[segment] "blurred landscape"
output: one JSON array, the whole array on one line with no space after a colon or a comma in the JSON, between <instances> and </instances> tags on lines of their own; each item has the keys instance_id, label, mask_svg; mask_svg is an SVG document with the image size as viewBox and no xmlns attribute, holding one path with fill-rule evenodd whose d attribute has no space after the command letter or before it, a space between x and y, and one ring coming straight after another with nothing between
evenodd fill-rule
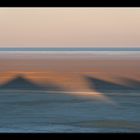
<instances>
[{"instance_id":1,"label":"blurred landscape","mask_svg":"<svg viewBox=\"0 0 140 140\"><path fill-rule=\"evenodd\" d=\"M0 118L0 132L140 132L140 56L140 51L131 48L130 50L88 50L72 49L74 50L45 50L41 49L36 51L32 50L16 50L12 51L0 49L0 111L1 109Z\"/></svg>"}]
</instances>

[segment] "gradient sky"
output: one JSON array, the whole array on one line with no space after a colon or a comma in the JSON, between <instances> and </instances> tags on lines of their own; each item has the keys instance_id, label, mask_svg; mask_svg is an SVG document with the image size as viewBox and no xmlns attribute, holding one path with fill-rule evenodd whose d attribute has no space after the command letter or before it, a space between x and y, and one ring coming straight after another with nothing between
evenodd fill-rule
<instances>
[{"instance_id":1,"label":"gradient sky","mask_svg":"<svg viewBox=\"0 0 140 140\"><path fill-rule=\"evenodd\" d=\"M140 8L0 8L0 47L140 47Z\"/></svg>"}]
</instances>

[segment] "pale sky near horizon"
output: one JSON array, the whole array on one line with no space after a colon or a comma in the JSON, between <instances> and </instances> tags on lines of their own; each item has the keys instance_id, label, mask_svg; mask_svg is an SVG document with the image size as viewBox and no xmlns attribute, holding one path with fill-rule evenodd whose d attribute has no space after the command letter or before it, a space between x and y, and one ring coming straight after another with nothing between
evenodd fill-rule
<instances>
[{"instance_id":1,"label":"pale sky near horizon","mask_svg":"<svg viewBox=\"0 0 140 140\"><path fill-rule=\"evenodd\" d=\"M0 8L0 47L140 47L140 8L49 8Z\"/></svg>"}]
</instances>

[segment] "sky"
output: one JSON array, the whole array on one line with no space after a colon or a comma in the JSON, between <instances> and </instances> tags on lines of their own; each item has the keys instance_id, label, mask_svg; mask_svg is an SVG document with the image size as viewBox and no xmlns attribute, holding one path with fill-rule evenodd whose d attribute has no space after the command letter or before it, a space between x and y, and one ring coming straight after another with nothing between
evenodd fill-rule
<instances>
[{"instance_id":1,"label":"sky","mask_svg":"<svg viewBox=\"0 0 140 140\"><path fill-rule=\"evenodd\" d=\"M49 8L0 8L0 47L140 47L140 8Z\"/></svg>"}]
</instances>

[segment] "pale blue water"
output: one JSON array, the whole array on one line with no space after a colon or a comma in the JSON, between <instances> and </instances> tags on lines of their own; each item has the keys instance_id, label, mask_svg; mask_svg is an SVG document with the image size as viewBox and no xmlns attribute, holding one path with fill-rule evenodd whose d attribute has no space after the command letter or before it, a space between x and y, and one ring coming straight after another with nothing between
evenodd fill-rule
<instances>
[{"instance_id":1,"label":"pale blue water","mask_svg":"<svg viewBox=\"0 0 140 140\"><path fill-rule=\"evenodd\" d=\"M103 132L140 132L140 93L126 95L118 94L107 95L114 103L114 104L103 101L69 95L69 94L54 93L28 92L30 91L24 92L19 91L15 92L8 92L0 91L0 132L59 132Z\"/></svg>"}]
</instances>

